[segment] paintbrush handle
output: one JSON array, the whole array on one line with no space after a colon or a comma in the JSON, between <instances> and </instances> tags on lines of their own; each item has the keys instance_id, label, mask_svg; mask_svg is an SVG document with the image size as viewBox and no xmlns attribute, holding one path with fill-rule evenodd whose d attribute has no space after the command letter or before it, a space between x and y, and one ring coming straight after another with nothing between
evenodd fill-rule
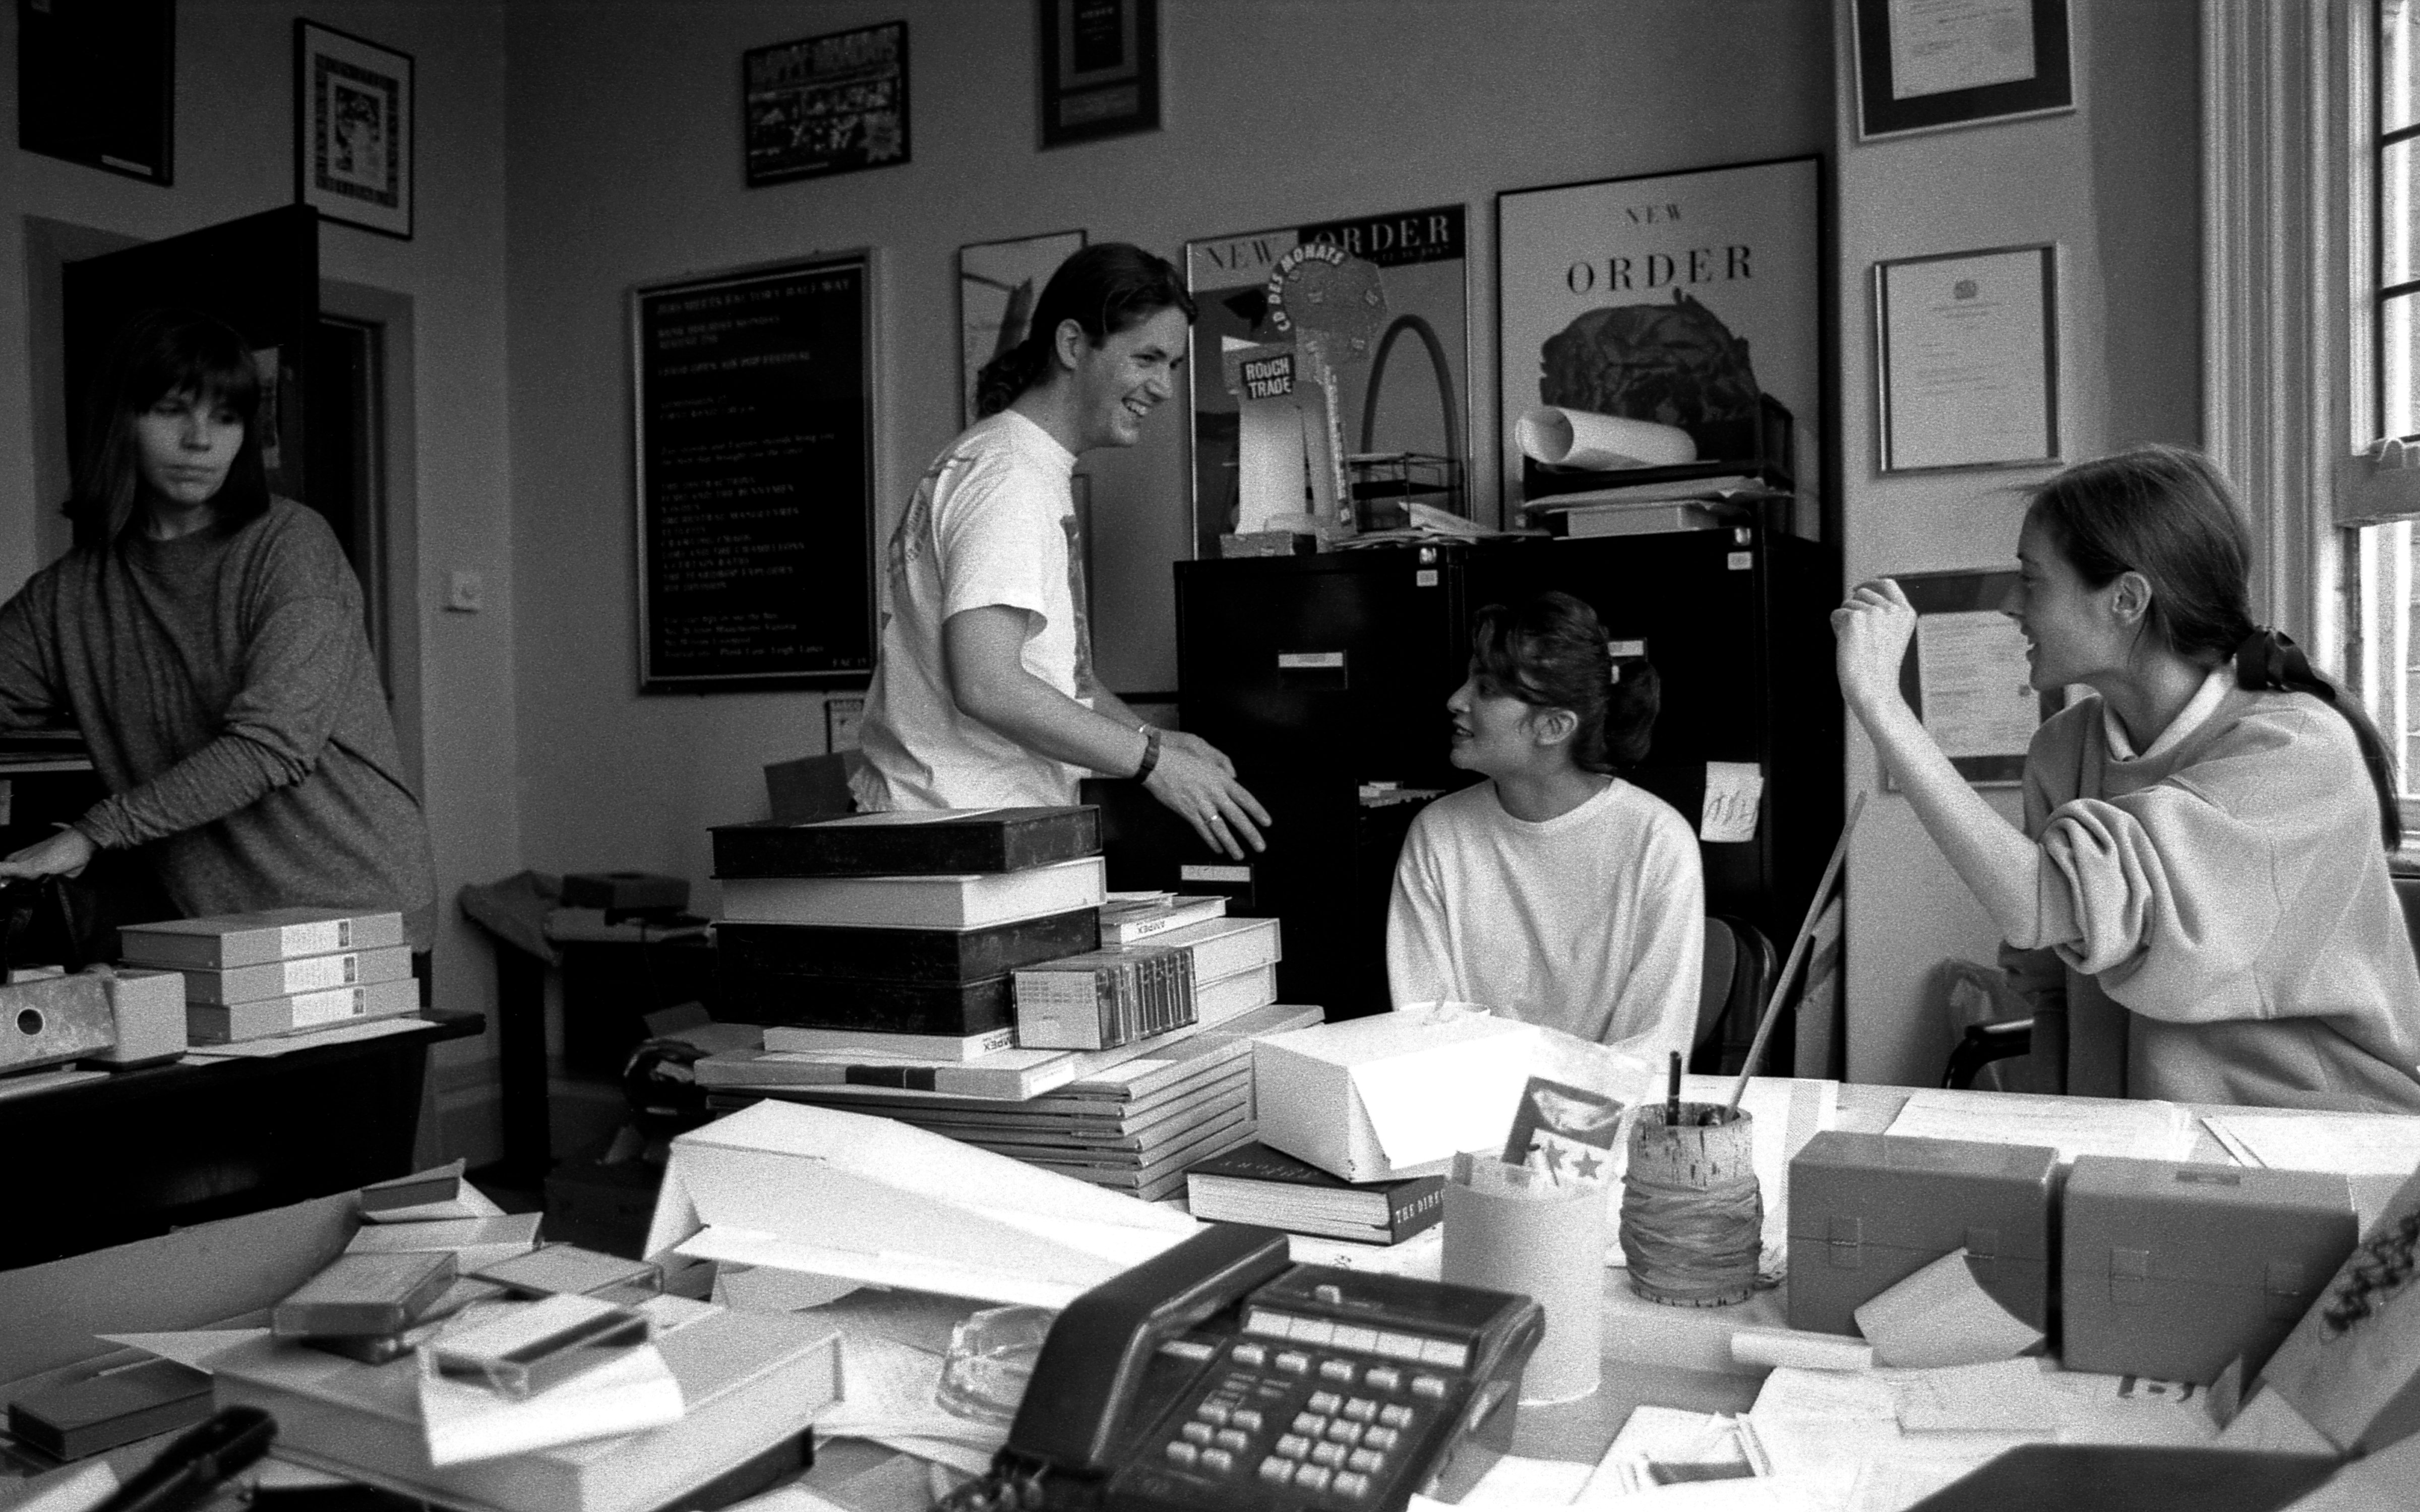
<instances>
[{"instance_id":1,"label":"paintbrush handle","mask_svg":"<svg viewBox=\"0 0 2420 1512\"><path fill-rule=\"evenodd\" d=\"M1730 1092L1725 1107L1735 1111L1763 1055L1782 1002L1810 944L1818 920L1845 860L1846 853L1869 795L1862 791L1856 795L1786 961L1770 995L1740 1072Z\"/></svg>"}]
</instances>

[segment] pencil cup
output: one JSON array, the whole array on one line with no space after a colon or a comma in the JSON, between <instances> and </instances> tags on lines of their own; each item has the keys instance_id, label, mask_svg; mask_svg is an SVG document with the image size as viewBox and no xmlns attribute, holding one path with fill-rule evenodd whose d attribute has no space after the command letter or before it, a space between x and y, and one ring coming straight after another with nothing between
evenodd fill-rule
<instances>
[{"instance_id":1,"label":"pencil cup","mask_svg":"<svg viewBox=\"0 0 2420 1512\"><path fill-rule=\"evenodd\" d=\"M1528 1296L1544 1309L1545 1332L1523 1376L1520 1400L1525 1405L1574 1401L1592 1395L1600 1384L1606 1187L1598 1185L1536 1183L1486 1190L1450 1180L1444 1189L1442 1278L1449 1282ZM1520 1167L1499 1167L1526 1176Z\"/></svg>"},{"instance_id":2,"label":"pencil cup","mask_svg":"<svg viewBox=\"0 0 2420 1512\"><path fill-rule=\"evenodd\" d=\"M1748 1113L1718 1103L1683 1103L1677 1125L1668 1121L1668 1108L1654 1103L1640 1107L1631 1132L1620 1227L1632 1289L1650 1300L1672 1305L1715 1306L1745 1301L1755 1289L1761 1239L1762 1205L1753 1161L1753 1122Z\"/></svg>"}]
</instances>

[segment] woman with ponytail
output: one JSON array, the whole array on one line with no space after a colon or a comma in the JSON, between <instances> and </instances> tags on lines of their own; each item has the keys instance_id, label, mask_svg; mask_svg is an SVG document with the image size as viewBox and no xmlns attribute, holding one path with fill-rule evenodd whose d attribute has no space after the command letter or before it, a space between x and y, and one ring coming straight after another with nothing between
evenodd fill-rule
<instances>
[{"instance_id":1,"label":"woman with ponytail","mask_svg":"<svg viewBox=\"0 0 2420 1512\"><path fill-rule=\"evenodd\" d=\"M2036 1005L2035 1062L2069 1093L2347 1110L2420 1112L2420 973L2384 861L2401 836L2387 752L2367 717L2282 634L2253 624L2248 607L2249 532L2223 476L2198 452L2153 445L2068 469L2034 492L2019 538L2020 581L2002 607L2024 633L2035 689L2084 685L2093 690L2040 726L2025 761L2024 835L2010 828L1958 775L1898 692L1898 672L1916 618L1895 582L1863 583L1833 616L1842 692L1926 829L2002 932L2011 980Z\"/></svg>"},{"instance_id":2,"label":"woman with ponytail","mask_svg":"<svg viewBox=\"0 0 2420 1512\"><path fill-rule=\"evenodd\" d=\"M1218 850L1240 858L1270 820L1220 752L1198 737L1149 726L1094 678L1070 482L1078 457L1093 448L1134 446L1146 417L1171 395L1194 307L1172 266L1140 248L1115 242L1079 250L1054 272L1038 301L1026 337L978 375L980 418L928 468L888 546L888 588L876 668L868 697L854 795L865 810L1072 805L1083 772L1136 779Z\"/></svg>"}]
</instances>

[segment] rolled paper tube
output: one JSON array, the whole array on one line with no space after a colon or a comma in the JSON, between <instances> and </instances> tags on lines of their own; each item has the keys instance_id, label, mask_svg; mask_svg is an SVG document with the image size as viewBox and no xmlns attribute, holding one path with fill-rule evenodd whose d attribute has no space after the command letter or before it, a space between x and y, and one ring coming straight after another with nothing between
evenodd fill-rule
<instances>
[{"instance_id":1,"label":"rolled paper tube","mask_svg":"<svg viewBox=\"0 0 2420 1512\"><path fill-rule=\"evenodd\" d=\"M1528 1405L1576 1400L1593 1395L1601 1381L1606 1187L1570 1185L1522 1196L1498 1195L1450 1181L1444 1188L1442 1277L1445 1281L1528 1296L1542 1304L1546 1330L1522 1378L1520 1402Z\"/></svg>"},{"instance_id":2,"label":"rolled paper tube","mask_svg":"<svg viewBox=\"0 0 2420 1512\"><path fill-rule=\"evenodd\" d=\"M1695 440L1685 430L1656 423L1553 407L1540 407L1526 411L1515 424L1515 442L1526 455L1544 465L1582 470L1609 470L1679 465L1698 460Z\"/></svg>"},{"instance_id":3,"label":"rolled paper tube","mask_svg":"<svg viewBox=\"0 0 2420 1512\"><path fill-rule=\"evenodd\" d=\"M1632 1128L1620 1227L1632 1288L1652 1301L1676 1305L1723 1305L1744 1301L1755 1290L1762 1216L1761 1191L1754 1168L1752 1119L1721 1103L1683 1103L1678 1126L1668 1125L1665 1107L1642 1106Z\"/></svg>"},{"instance_id":4,"label":"rolled paper tube","mask_svg":"<svg viewBox=\"0 0 2420 1512\"><path fill-rule=\"evenodd\" d=\"M1732 1359L1740 1365L1823 1370L1855 1371L1872 1367L1875 1351L1870 1345L1832 1335L1785 1329L1751 1328L1738 1330L1730 1339Z\"/></svg>"}]
</instances>

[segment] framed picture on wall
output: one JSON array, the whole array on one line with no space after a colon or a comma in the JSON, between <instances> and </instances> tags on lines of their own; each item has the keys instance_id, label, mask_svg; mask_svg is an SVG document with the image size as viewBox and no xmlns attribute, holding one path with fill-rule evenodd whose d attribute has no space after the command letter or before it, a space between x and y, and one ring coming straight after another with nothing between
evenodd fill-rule
<instances>
[{"instance_id":1,"label":"framed picture on wall","mask_svg":"<svg viewBox=\"0 0 2420 1512\"><path fill-rule=\"evenodd\" d=\"M753 49L742 54L745 184L751 188L909 162L910 155L908 27L904 20Z\"/></svg>"},{"instance_id":2,"label":"framed picture on wall","mask_svg":"<svg viewBox=\"0 0 2420 1512\"><path fill-rule=\"evenodd\" d=\"M2074 109L2068 0L1855 0L1859 135L1868 140L1913 132L2061 113Z\"/></svg>"},{"instance_id":3,"label":"framed picture on wall","mask_svg":"<svg viewBox=\"0 0 2420 1512\"><path fill-rule=\"evenodd\" d=\"M2014 570L1982 569L1893 575L1917 614L1916 630L1902 658L1899 680L1903 697L1959 773L1974 785L2013 786L2022 780L2024 759L2038 725L2065 705L2066 690L2038 693L2031 688L2024 634L1998 609L2018 579ZM1885 765L1881 775L1885 791L1900 791L1898 779Z\"/></svg>"},{"instance_id":4,"label":"framed picture on wall","mask_svg":"<svg viewBox=\"0 0 2420 1512\"><path fill-rule=\"evenodd\" d=\"M642 693L864 687L875 652L874 269L872 253L858 251L643 286L632 292L640 687Z\"/></svg>"},{"instance_id":5,"label":"framed picture on wall","mask_svg":"<svg viewBox=\"0 0 2420 1512\"><path fill-rule=\"evenodd\" d=\"M1048 279L1062 262L1086 244L1087 233L1079 229L1013 239L964 245L958 251L959 290L962 345L962 424L970 424L977 416L977 378L983 367L1024 340L1032 312Z\"/></svg>"},{"instance_id":6,"label":"framed picture on wall","mask_svg":"<svg viewBox=\"0 0 2420 1512\"><path fill-rule=\"evenodd\" d=\"M1823 253L1820 160L1811 156L1503 193L1497 196L1499 345L1497 429L1508 524L1516 504L1566 491L1572 477L1524 455L1515 429L1524 415L1541 408L1685 431L1697 472L1666 476L1776 473L1794 482L1807 520L1823 472ZM1621 482L1621 472L1582 473L1596 487ZM1527 427L1534 439L1552 425Z\"/></svg>"},{"instance_id":7,"label":"framed picture on wall","mask_svg":"<svg viewBox=\"0 0 2420 1512\"><path fill-rule=\"evenodd\" d=\"M295 23L296 198L329 219L408 240L413 229L414 113L412 56L302 19Z\"/></svg>"},{"instance_id":8,"label":"framed picture on wall","mask_svg":"<svg viewBox=\"0 0 2420 1512\"><path fill-rule=\"evenodd\" d=\"M1160 124L1157 0L1038 0L1041 146L1045 148L1158 129Z\"/></svg>"},{"instance_id":9,"label":"framed picture on wall","mask_svg":"<svg viewBox=\"0 0 2420 1512\"><path fill-rule=\"evenodd\" d=\"M1353 512L1351 460L1376 455L1437 459L1450 487L1425 501L1466 516L1470 416L1469 297L1466 207L1456 204L1194 239L1185 245L1185 270L1200 314L1188 335L1196 555L1218 557L1222 534L1299 531L1309 526L1277 517Z\"/></svg>"},{"instance_id":10,"label":"framed picture on wall","mask_svg":"<svg viewBox=\"0 0 2420 1512\"><path fill-rule=\"evenodd\" d=\"M17 0L20 148L164 186L173 185L173 139L175 10L173 0Z\"/></svg>"},{"instance_id":11,"label":"framed picture on wall","mask_svg":"<svg viewBox=\"0 0 2420 1512\"><path fill-rule=\"evenodd\" d=\"M2060 457L2055 246L2040 244L1878 262L1873 271L1878 382L1877 424L1880 469L1886 472L2045 464Z\"/></svg>"}]
</instances>

